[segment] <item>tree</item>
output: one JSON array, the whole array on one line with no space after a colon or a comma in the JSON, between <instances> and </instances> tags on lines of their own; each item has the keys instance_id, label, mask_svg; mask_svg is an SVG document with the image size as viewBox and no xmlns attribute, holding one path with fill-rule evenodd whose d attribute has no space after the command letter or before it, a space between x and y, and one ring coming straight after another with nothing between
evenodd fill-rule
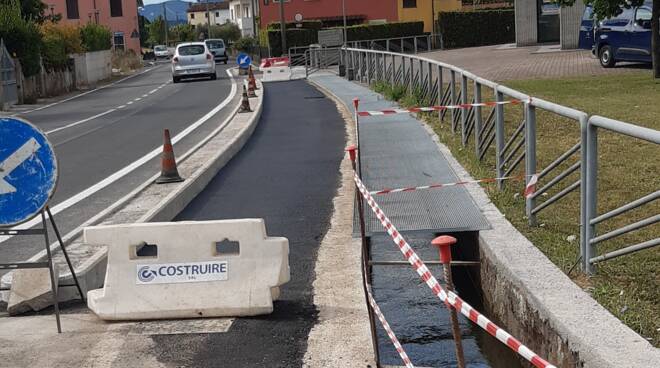
<instances>
[{"instance_id":1,"label":"tree","mask_svg":"<svg viewBox=\"0 0 660 368\"><path fill-rule=\"evenodd\" d=\"M165 43L165 22L162 16L158 16L158 17L154 19L151 23L147 25L149 36L149 42L153 45L157 45Z\"/></svg>"},{"instance_id":2,"label":"tree","mask_svg":"<svg viewBox=\"0 0 660 368\"><path fill-rule=\"evenodd\" d=\"M629 8L643 5L646 0L584 0L585 5L591 5L598 20L616 16L622 12L622 8ZM652 4L652 20L651 22L652 46L653 74L655 79L660 79L660 0L653 0ZM565 6L570 6L574 4L575 0L557 0L560 5Z\"/></svg>"}]
</instances>

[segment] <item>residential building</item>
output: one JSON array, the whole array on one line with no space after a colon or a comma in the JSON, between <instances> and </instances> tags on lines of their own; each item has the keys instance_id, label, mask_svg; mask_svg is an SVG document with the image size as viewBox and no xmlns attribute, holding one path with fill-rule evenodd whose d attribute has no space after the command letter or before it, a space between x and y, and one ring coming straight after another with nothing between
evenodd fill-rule
<instances>
[{"instance_id":1,"label":"residential building","mask_svg":"<svg viewBox=\"0 0 660 368\"><path fill-rule=\"evenodd\" d=\"M187 10L187 15L188 23L196 26L201 24L202 25L208 24L207 11L208 9L208 16L212 25L221 25L230 21L229 2L211 2L205 3L199 3L191 4Z\"/></svg>"},{"instance_id":2,"label":"residential building","mask_svg":"<svg viewBox=\"0 0 660 368\"><path fill-rule=\"evenodd\" d=\"M435 31L433 27L433 21L437 20L438 12L455 11L461 10L462 4L461 0L396 0L398 9L398 21L424 21L424 32L428 32L431 33Z\"/></svg>"},{"instance_id":3,"label":"residential building","mask_svg":"<svg viewBox=\"0 0 660 368\"><path fill-rule=\"evenodd\" d=\"M139 55L141 51L140 44L137 5L137 0L110 0L104 1L98 0L50 0L46 3L53 14L60 14L62 18L61 22L66 24L83 25L91 22L107 26L112 31L113 37L112 41L114 50L131 50Z\"/></svg>"},{"instance_id":4,"label":"residential building","mask_svg":"<svg viewBox=\"0 0 660 368\"><path fill-rule=\"evenodd\" d=\"M294 22L297 15L304 20L322 20L325 24L337 26L343 24L342 0L285 0L284 5L286 22ZM402 0L361 0L357 1L345 0L345 13L349 24L394 22L399 20L397 9L397 2ZM261 27L266 27L268 24L280 21L280 5L279 0L258 0L260 5L261 11L260 23Z\"/></svg>"},{"instance_id":5,"label":"residential building","mask_svg":"<svg viewBox=\"0 0 660 368\"><path fill-rule=\"evenodd\" d=\"M237 24L243 37L255 36L256 32L255 27L255 16L259 16L259 8L255 9L253 6L253 0L231 0L229 3L229 9L231 22Z\"/></svg>"},{"instance_id":6,"label":"residential building","mask_svg":"<svg viewBox=\"0 0 660 368\"><path fill-rule=\"evenodd\" d=\"M550 43L559 44L562 49L573 49L578 47L580 26L585 7L583 0L576 0L573 6L560 7L552 0L515 0L515 22L516 42L517 46L527 46L544 43Z\"/></svg>"}]
</instances>

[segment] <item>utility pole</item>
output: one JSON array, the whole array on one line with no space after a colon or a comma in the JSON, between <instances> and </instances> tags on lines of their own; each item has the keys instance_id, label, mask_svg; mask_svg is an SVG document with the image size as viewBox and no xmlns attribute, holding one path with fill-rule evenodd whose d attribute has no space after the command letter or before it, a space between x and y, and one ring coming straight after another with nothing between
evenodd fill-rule
<instances>
[{"instance_id":1,"label":"utility pole","mask_svg":"<svg viewBox=\"0 0 660 368\"><path fill-rule=\"evenodd\" d=\"M206 3L206 9L207 25L208 29L207 36L209 39L212 38L211 31L211 26L209 10L209 1L211 0L207 0Z\"/></svg>"},{"instance_id":2,"label":"utility pole","mask_svg":"<svg viewBox=\"0 0 660 368\"><path fill-rule=\"evenodd\" d=\"M347 44L347 21L345 5L345 0L342 0L342 5L343 25L343 30L344 46L348 45Z\"/></svg>"},{"instance_id":3,"label":"utility pole","mask_svg":"<svg viewBox=\"0 0 660 368\"><path fill-rule=\"evenodd\" d=\"M284 12L284 0L279 0L280 10L280 19L281 37L282 51L282 55L285 55L288 51L286 43L286 28Z\"/></svg>"},{"instance_id":4,"label":"utility pole","mask_svg":"<svg viewBox=\"0 0 660 368\"><path fill-rule=\"evenodd\" d=\"M434 6L435 2L435 0L431 0L432 18L432 29L431 40L434 47L435 47L435 42L436 44L435 38L437 34L436 31L435 10Z\"/></svg>"},{"instance_id":5,"label":"utility pole","mask_svg":"<svg viewBox=\"0 0 660 368\"><path fill-rule=\"evenodd\" d=\"M169 27L167 17L167 11L166 7L165 2L162 3L163 7L164 18L165 36L165 45L166 47L169 46L169 42L168 35Z\"/></svg>"}]
</instances>

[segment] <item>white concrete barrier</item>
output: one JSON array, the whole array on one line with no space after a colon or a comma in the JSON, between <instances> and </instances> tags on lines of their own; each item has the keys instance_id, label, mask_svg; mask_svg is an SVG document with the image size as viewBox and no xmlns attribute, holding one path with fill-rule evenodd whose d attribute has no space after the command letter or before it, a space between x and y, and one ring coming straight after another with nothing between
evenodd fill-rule
<instances>
[{"instance_id":1,"label":"white concrete barrier","mask_svg":"<svg viewBox=\"0 0 660 368\"><path fill-rule=\"evenodd\" d=\"M260 65L260 71L262 71L262 82L287 81L291 79L292 73L290 65L290 59L287 57L276 57L274 58L267 58L263 59Z\"/></svg>"},{"instance_id":2,"label":"white concrete barrier","mask_svg":"<svg viewBox=\"0 0 660 368\"><path fill-rule=\"evenodd\" d=\"M108 246L108 265L103 289L88 291L88 307L103 320L128 320L242 316L265 314L273 312L273 301L279 297L279 287L290 280L288 260L288 239L279 237L267 237L264 221L260 219L130 224L90 227L84 229L84 242L91 244L104 244ZM137 256L148 249L156 252L147 256Z\"/></svg>"}]
</instances>

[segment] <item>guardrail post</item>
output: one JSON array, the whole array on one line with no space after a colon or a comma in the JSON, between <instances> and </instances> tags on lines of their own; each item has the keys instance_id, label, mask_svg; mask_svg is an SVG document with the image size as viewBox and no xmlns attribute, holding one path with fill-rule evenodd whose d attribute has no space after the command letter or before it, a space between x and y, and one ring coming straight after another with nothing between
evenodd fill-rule
<instances>
[{"instance_id":1,"label":"guardrail post","mask_svg":"<svg viewBox=\"0 0 660 368\"><path fill-rule=\"evenodd\" d=\"M580 162L581 160L580 175L581 180L580 183L580 255L582 259L581 266L582 271L586 272L587 269L585 265L586 249L589 245L587 234L587 229L590 221L587 216L587 178L587 161L588 157L587 152L587 141L589 137L588 132L588 119L586 115L581 117L579 121L581 130L580 151Z\"/></svg>"},{"instance_id":2,"label":"guardrail post","mask_svg":"<svg viewBox=\"0 0 660 368\"><path fill-rule=\"evenodd\" d=\"M525 163L526 185L532 179L532 175L536 174L537 167L536 156L536 120L535 107L530 102L526 102L525 105L525 150L526 148L525 157ZM537 226L536 217L532 212L535 206L536 200L533 198L526 198L526 212L528 219L529 226Z\"/></svg>"},{"instance_id":3,"label":"guardrail post","mask_svg":"<svg viewBox=\"0 0 660 368\"><path fill-rule=\"evenodd\" d=\"M440 260L443 265L443 272L447 290L451 292L455 291L453 283L451 268L451 246L456 244L457 240L453 237L449 236L439 236L432 240L432 245L433 245L439 248ZM461 338L461 334L457 316L457 312L455 307L448 303L446 303L450 313L450 317L452 328L452 332L455 343L455 350L457 362L457 366L460 368L465 368L465 361Z\"/></svg>"},{"instance_id":4,"label":"guardrail post","mask_svg":"<svg viewBox=\"0 0 660 368\"><path fill-rule=\"evenodd\" d=\"M396 66L396 58L394 54L393 53L391 59L390 76L390 83L393 87L394 86L396 79L395 80Z\"/></svg>"},{"instance_id":5,"label":"guardrail post","mask_svg":"<svg viewBox=\"0 0 660 368\"><path fill-rule=\"evenodd\" d=\"M437 81L438 87L438 105L442 105L443 101L442 99L444 94L443 75L443 68L441 65L437 65L438 69L437 73L438 75ZM438 120L439 124L442 124L442 112L440 109L438 112Z\"/></svg>"},{"instance_id":6,"label":"guardrail post","mask_svg":"<svg viewBox=\"0 0 660 368\"><path fill-rule=\"evenodd\" d=\"M411 56L409 59L409 75L410 73L409 82L409 90L408 88L409 93L412 93L413 91L414 86L413 82L414 72L414 66L413 59Z\"/></svg>"},{"instance_id":7,"label":"guardrail post","mask_svg":"<svg viewBox=\"0 0 660 368\"><path fill-rule=\"evenodd\" d=\"M401 59L402 71L401 80L401 84L407 92L407 88L408 86L406 80L407 71L406 70L406 57L402 56Z\"/></svg>"},{"instance_id":8,"label":"guardrail post","mask_svg":"<svg viewBox=\"0 0 660 368\"><path fill-rule=\"evenodd\" d=\"M434 84L433 79L433 70L432 63L428 61L427 65L428 71L428 81L429 99L429 103L432 105L436 103L433 99L432 101L432 93Z\"/></svg>"},{"instance_id":9,"label":"guardrail post","mask_svg":"<svg viewBox=\"0 0 660 368\"><path fill-rule=\"evenodd\" d=\"M365 75L366 73L366 81L367 85L370 85L371 83L371 73L372 75L371 66L371 55L369 52L365 52L366 70Z\"/></svg>"},{"instance_id":10,"label":"guardrail post","mask_svg":"<svg viewBox=\"0 0 660 368\"><path fill-rule=\"evenodd\" d=\"M468 110L467 108L461 108L461 142L464 147L467 143L467 134L466 130ZM467 77L461 72L461 104L468 104L467 87Z\"/></svg>"},{"instance_id":11,"label":"guardrail post","mask_svg":"<svg viewBox=\"0 0 660 368\"><path fill-rule=\"evenodd\" d=\"M455 75L455 71L452 69L450 72L450 105L455 105L457 104L455 88L456 80ZM455 133L456 129L455 120L455 116L456 112L455 109L451 109L451 125L452 133Z\"/></svg>"},{"instance_id":12,"label":"guardrail post","mask_svg":"<svg viewBox=\"0 0 660 368\"><path fill-rule=\"evenodd\" d=\"M424 79L424 75L423 60L419 59L419 86L420 90L424 91L424 82L423 84Z\"/></svg>"},{"instance_id":13,"label":"guardrail post","mask_svg":"<svg viewBox=\"0 0 660 368\"><path fill-rule=\"evenodd\" d=\"M591 225L591 220L597 216L597 180L598 158L598 134L597 127L591 123L587 123L586 155L587 159L586 177L582 178L586 181L586 204L586 216L584 224L585 228L585 253L583 256L584 271L588 274L593 274L593 267L590 261L596 254L595 246L590 243L595 234L595 225Z\"/></svg>"},{"instance_id":14,"label":"guardrail post","mask_svg":"<svg viewBox=\"0 0 660 368\"><path fill-rule=\"evenodd\" d=\"M480 135L482 128L482 106L474 107L474 122L475 152L477 157L480 157ZM477 105L482 102L482 91L481 84L475 80L474 83L474 101Z\"/></svg>"},{"instance_id":15,"label":"guardrail post","mask_svg":"<svg viewBox=\"0 0 660 368\"><path fill-rule=\"evenodd\" d=\"M400 41L401 45L401 49L400 52L403 53L405 53L404 46L404 41L402 37Z\"/></svg>"},{"instance_id":16,"label":"guardrail post","mask_svg":"<svg viewBox=\"0 0 660 368\"><path fill-rule=\"evenodd\" d=\"M418 52L418 47L417 38L415 35L414 40L414 54L417 54Z\"/></svg>"},{"instance_id":17,"label":"guardrail post","mask_svg":"<svg viewBox=\"0 0 660 368\"><path fill-rule=\"evenodd\" d=\"M495 108L496 108L496 118L495 122L496 134L496 175L499 179L504 176L503 149L505 144L504 127L504 105L498 103ZM504 99L503 94L496 90L496 102L502 103ZM498 179L497 184L499 190L503 189L504 181Z\"/></svg>"}]
</instances>

